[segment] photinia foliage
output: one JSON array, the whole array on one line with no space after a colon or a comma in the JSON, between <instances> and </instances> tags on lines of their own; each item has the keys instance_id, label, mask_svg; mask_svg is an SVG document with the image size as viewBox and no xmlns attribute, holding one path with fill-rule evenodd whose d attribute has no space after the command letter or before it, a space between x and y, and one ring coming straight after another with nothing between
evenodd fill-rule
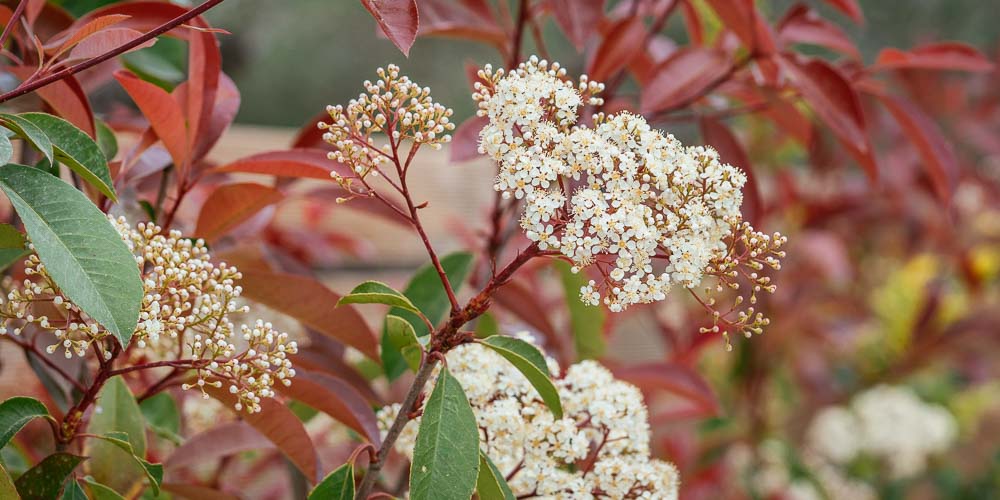
<instances>
[{"instance_id":1,"label":"photinia foliage","mask_svg":"<svg viewBox=\"0 0 1000 500\"><path fill-rule=\"evenodd\" d=\"M19 390L0 404L0 497L7 498L880 498L981 498L996 490L1000 459L948 460L964 454L1000 457L1000 444L988 434L998 415L996 317L1000 266L996 68L975 48L950 40L882 50L867 63L843 25L874 29L855 0L796 3L779 13L770 2L746 0L361 0L377 32L407 56L423 36L495 48L503 67L472 61L465 66L476 116L460 117L396 65L374 68L356 100L329 106L282 150L258 151L222 165L209 158L242 104L238 88L223 71L219 39L229 34L201 17L223 0L66 2L23 0L0 3L4 88L0 97L0 264L3 270L0 339L32 372L16 375ZM403 284L364 279L351 290L333 290L321 281L321 265L357 251L367 236L319 224L327 215L341 211L411 230L427 261ZM447 149L451 168L495 181L484 214L459 214L463 250L443 255L420 216L430 201L406 182L419 173L427 150ZM94 113L95 93L112 87L125 99L127 111ZM572 54L556 63L548 52L551 33L563 38ZM632 357L637 331L656 348ZM302 210L301 224L274 216L276 210Z\"/></svg>"}]
</instances>

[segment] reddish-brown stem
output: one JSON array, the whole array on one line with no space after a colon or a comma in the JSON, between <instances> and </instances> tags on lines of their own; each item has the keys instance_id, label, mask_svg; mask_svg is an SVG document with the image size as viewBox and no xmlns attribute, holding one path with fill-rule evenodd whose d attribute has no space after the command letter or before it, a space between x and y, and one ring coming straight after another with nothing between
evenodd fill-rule
<instances>
[{"instance_id":1,"label":"reddish-brown stem","mask_svg":"<svg viewBox=\"0 0 1000 500\"><path fill-rule=\"evenodd\" d=\"M206 0L204 3L169 21L131 41L96 57L66 68L42 78L33 81L27 85L23 84L17 88L0 96L0 103L34 91L40 88L109 60L143 44L175 28L210 9L224 0Z\"/></svg>"},{"instance_id":2,"label":"reddish-brown stem","mask_svg":"<svg viewBox=\"0 0 1000 500\"><path fill-rule=\"evenodd\" d=\"M114 376L141 370L163 367L172 367L176 369L191 368L196 368L200 365L208 365L211 360L167 360L147 363L139 365L133 365L110 371L110 376Z\"/></svg>"},{"instance_id":3,"label":"reddish-brown stem","mask_svg":"<svg viewBox=\"0 0 1000 500\"><path fill-rule=\"evenodd\" d=\"M10 19L0 35L0 49L4 44L13 31L13 27L18 23L26 4L28 3L28 0L21 0L18 4L11 16Z\"/></svg>"},{"instance_id":4,"label":"reddish-brown stem","mask_svg":"<svg viewBox=\"0 0 1000 500\"><path fill-rule=\"evenodd\" d=\"M21 341L15 337L8 335L6 337L26 351L30 351L36 358L74 386L79 391L83 392L87 389L77 379L73 377L62 368L56 364L43 353L39 351L34 345Z\"/></svg>"}]
</instances>

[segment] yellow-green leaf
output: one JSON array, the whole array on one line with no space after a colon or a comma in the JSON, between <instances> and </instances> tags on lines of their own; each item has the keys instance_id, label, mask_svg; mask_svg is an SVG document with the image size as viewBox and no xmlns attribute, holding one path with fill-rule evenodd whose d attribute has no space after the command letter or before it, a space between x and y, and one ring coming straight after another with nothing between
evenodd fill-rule
<instances>
[{"instance_id":1,"label":"yellow-green leaf","mask_svg":"<svg viewBox=\"0 0 1000 500\"><path fill-rule=\"evenodd\" d=\"M561 275L567 306L569 310L575 349L579 359L592 359L600 357L604 353L605 345L603 333L606 316L604 310L598 306L591 306L583 303L580 298L580 289L587 284L588 279L581 273L573 273L569 264L558 260L555 265Z\"/></svg>"},{"instance_id":2,"label":"yellow-green leaf","mask_svg":"<svg viewBox=\"0 0 1000 500\"><path fill-rule=\"evenodd\" d=\"M87 430L89 434L103 437L88 442L88 449L86 453L91 459L91 473L97 482L108 486L117 491L127 491L148 472L136 462L133 456L144 457L147 443L143 415L134 397L121 376L117 376L108 380L100 392ZM124 449L119 442L110 442L111 438L125 442L131 447L131 451Z\"/></svg>"},{"instance_id":3,"label":"yellow-green leaf","mask_svg":"<svg viewBox=\"0 0 1000 500\"><path fill-rule=\"evenodd\" d=\"M309 493L308 500L353 500L355 492L353 464L348 462L330 473Z\"/></svg>"},{"instance_id":4,"label":"yellow-green leaf","mask_svg":"<svg viewBox=\"0 0 1000 500\"><path fill-rule=\"evenodd\" d=\"M366 281L357 286L339 300L337 305L346 304L383 304L401 308L415 312L420 312L417 308L406 296L383 283L375 281Z\"/></svg>"},{"instance_id":5,"label":"yellow-green leaf","mask_svg":"<svg viewBox=\"0 0 1000 500\"><path fill-rule=\"evenodd\" d=\"M406 320L398 316L392 315L386 316L386 331L390 344L398 350L407 364L413 371L417 371L421 363L423 348L420 341L415 334L414 327Z\"/></svg>"},{"instance_id":6,"label":"yellow-green leaf","mask_svg":"<svg viewBox=\"0 0 1000 500\"><path fill-rule=\"evenodd\" d=\"M506 481L505 477L496 467L488 456L480 450L480 457L479 473L477 481L476 491L480 500L515 500L516 498Z\"/></svg>"}]
</instances>

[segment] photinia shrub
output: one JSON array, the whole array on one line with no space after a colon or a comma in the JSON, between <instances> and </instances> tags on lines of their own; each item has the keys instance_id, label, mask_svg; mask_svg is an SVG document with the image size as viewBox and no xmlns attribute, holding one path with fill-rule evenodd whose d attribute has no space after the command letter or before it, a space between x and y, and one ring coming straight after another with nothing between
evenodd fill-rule
<instances>
[{"instance_id":1,"label":"photinia shrub","mask_svg":"<svg viewBox=\"0 0 1000 500\"><path fill-rule=\"evenodd\" d=\"M162 1L47 2L24 0L0 5L4 72L15 85L0 93L0 206L1 340L23 357L32 374L0 406L0 495L4 498L407 498L419 499L610 498L872 498L932 491L947 499L989 491L997 465L959 469L937 459L962 442L961 416L979 422L989 406L992 344L965 340L996 325L998 179L976 159L1000 151L992 135L1000 94L955 74L996 72L984 54L957 42L930 43L908 50L886 48L868 65L841 26L801 3L778 15L750 0L361 1L379 31L406 56L421 36L444 36L494 47L504 67L474 63L466 67L477 115L462 119L394 64L376 70L357 98L331 107L300 131L288 149L259 151L220 166L209 155L240 109L240 92L221 68L220 35L200 16L223 0L207 0L194 7ZM369 279L340 294L319 280L318 265L357 249L363 237L316 223L334 210L379 219L413 232L428 259L403 288ZM454 163L481 159L464 174L494 179L487 217L464 217L465 250L442 255L420 215L430 202L411 186L428 150L447 149ZM663 348L635 362L619 351L629 324L637 324ZM104 86L120 89L133 111L95 114L91 97ZM576 60L551 61L542 31L550 24L564 36ZM824 2L852 23L865 22L855 0ZM304 214L302 225L272 215L298 206ZM673 18L683 21L683 37L668 36ZM943 366L943 383L923 382ZM167 54L184 46L183 65Z\"/></svg>"}]
</instances>

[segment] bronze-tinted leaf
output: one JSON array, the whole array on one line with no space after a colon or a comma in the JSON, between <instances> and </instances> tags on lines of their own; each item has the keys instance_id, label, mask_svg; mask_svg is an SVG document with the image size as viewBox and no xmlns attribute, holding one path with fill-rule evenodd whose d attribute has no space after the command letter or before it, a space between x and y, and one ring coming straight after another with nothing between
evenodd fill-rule
<instances>
[{"instance_id":1,"label":"bronze-tinted leaf","mask_svg":"<svg viewBox=\"0 0 1000 500\"><path fill-rule=\"evenodd\" d=\"M417 4L416 0L361 0L362 5L369 11L386 37L407 57L417 34L419 22Z\"/></svg>"},{"instance_id":2,"label":"bronze-tinted leaf","mask_svg":"<svg viewBox=\"0 0 1000 500\"><path fill-rule=\"evenodd\" d=\"M283 198L283 194L275 189L264 185L252 183L225 184L217 188L209 195L201 209L196 226L195 236L209 240L213 240L223 235L227 231L245 221L262 209L279 201Z\"/></svg>"}]
</instances>

